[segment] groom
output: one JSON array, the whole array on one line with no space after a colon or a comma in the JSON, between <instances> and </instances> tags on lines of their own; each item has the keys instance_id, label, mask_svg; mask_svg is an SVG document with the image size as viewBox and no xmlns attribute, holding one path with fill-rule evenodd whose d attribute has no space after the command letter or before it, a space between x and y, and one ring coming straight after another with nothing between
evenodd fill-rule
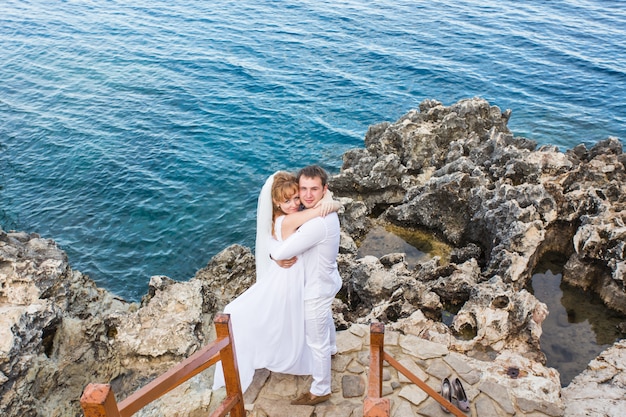
<instances>
[{"instance_id":1,"label":"groom","mask_svg":"<svg viewBox=\"0 0 626 417\"><path fill-rule=\"evenodd\" d=\"M271 257L281 265L281 261L297 256L300 261L304 262L305 276L304 296L306 341L313 354L314 364L310 391L291 402L295 405L314 405L328 400L331 395L331 356L336 353L335 330L332 314L331 305L342 284L336 262L340 239L340 226L337 214L333 212L324 217L318 217L305 223L282 244L271 251ZM322 199L327 190L328 175L321 167L315 165L302 168L297 175L300 191L300 199L305 208L312 208Z\"/></svg>"}]
</instances>

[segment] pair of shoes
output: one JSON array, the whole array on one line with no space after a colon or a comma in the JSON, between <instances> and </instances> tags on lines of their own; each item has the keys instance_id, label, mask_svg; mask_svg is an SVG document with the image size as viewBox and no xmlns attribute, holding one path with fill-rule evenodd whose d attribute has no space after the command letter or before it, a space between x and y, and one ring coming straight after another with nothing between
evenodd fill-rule
<instances>
[{"instance_id":1,"label":"pair of shoes","mask_svg":"<svg viewBox=\"0 0 626 417\"><path fill-rule=\"evenodd\" d=\"M309 392L306 392L291 402L292 405L315 405L328 400L331 396L331 393L321 396L317 396Z\"/></svg>"},{"instance_id":2,"label":"pair of shoes","mask_svg":"<svg viewBox=\"0 0 626 417\"><path fill-rule=\"evenodd\" d=\"M451 384L448 378L444 378L442 382L441 390L441 394L444 398L450 402L452 402L453 396L456 400L458 408L463 411L469 411L470 409L469 401L466 394L462 384L459 378L455 378ZM451 412L441 404L441 408L447 413Z\"/></svg>"}]
</instances>

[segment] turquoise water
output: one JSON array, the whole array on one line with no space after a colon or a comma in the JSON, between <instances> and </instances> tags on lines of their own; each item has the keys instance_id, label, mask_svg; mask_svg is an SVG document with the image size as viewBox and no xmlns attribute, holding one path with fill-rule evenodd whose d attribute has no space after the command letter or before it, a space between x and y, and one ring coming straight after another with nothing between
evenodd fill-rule
<instances>
[{"instance_id":1,"label":"turquoise water","mask_svg":"<svg viewBox=\"0 0 626 417\"><path fill-rule=\"evenodd\" d=\"M509 126L517 134L566 149L581 142L590 145L609 136L626 137L626 16L622 2L600 0L547 2L443 1L229 1L87 0L83 1L3 0L0 6L0 227L33 232L55 239L68 254L73 267L89 275L102 286L132 301L146 293L149 276L162 274L178 280L188 280L218 252L234 242L253 247L256 196L265 177L276 169L293 169L317 162L333 173L339 172L344 151L361 146L369 124L396 120L428 97L448 104L477 95L513 113Z\"/></svg>"}]
</instances>

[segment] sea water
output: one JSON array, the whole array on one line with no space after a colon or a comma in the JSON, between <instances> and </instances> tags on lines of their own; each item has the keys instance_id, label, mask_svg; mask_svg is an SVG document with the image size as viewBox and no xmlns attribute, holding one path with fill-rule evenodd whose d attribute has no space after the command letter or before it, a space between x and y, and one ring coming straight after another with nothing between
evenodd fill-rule
<instances>
[{"instance_id":1,"label":"sea water","mask_svg":"<svg viewBox=\"0 0 626 417\"><path fill-rule=\"evenodd\" d=\"M188 280L217 253L233 243L253 248L257 195L266 176L278 169L293 170L314 162L337 174L345 151L360 146L369 125L397 119L425 99L436 99L447 105L475 95L513 113L508 127L517 135L566 149L581 143L589 146L610 136L626 138L626 10L620 1L591 0L543 2L523 0L512 3L488 0L394 1L110 0L3 0L0 4L0 227L35 233L55 240L68 254L72 267L92 277L99 285L133 302L146 293L150 275L166 275L177 280Z\"/></svg>"}]
</instances>

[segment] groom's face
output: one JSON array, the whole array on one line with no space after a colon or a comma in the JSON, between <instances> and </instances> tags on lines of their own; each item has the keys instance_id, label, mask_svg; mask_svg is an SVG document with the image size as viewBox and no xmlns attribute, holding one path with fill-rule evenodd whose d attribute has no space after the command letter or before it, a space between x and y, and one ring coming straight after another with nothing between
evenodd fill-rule
<instances>
[{"instance_id":1,"label":"groom's face","mask_svg":"<svg viewBox=\"0 0 626 417\"><path fill-rule=\"evenodd\" d=\"M313 178L301 176L299 181L300 193L300 199L303 205L307 208L312 208L322 199L327 188L327 186L323 186L321 178L317 177Z\"/></svg>"}]
</instances>

